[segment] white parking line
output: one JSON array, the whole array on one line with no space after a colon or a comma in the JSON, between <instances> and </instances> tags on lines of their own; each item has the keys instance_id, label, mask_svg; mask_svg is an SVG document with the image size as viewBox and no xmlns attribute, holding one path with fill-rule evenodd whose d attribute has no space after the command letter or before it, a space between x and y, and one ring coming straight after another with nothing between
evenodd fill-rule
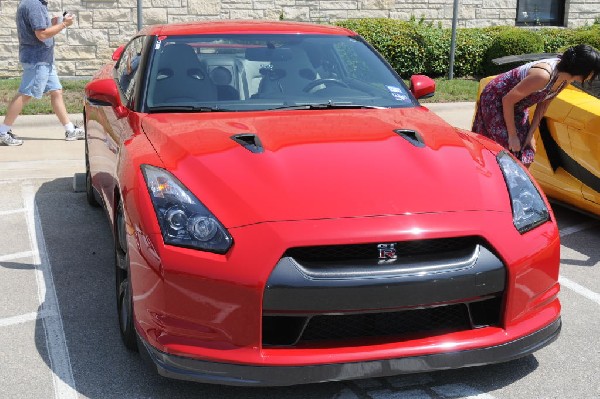
<instances>
[{"instance_id":1,"label":"white parking line","mask_svg":"<svg viewBox=\"0 0 600 399\"><path fill-rule=\"evenodd\" d=\"M41 311L39 312L31 312L26 314L4 318L0 320L0 327L4 327L9 326L20 324L51 316L56 316L55 314L47 311Z\"/></svg>"},{"instance_id":2,"label":"white parking line","mask_svg":"<svg viewBox=\"0 0 600 399\"><path fill-rule=\"evenodd\" d=\"M591 300L600 305L600 294L594 292L585 287L582 286L570 280L563 276L559 276L559 282L562 286L566 287L579 294Z\"/></svg>"},{"instance_id":3,"label":"white parking line","mask_svg":"<svg viewBox=\"0 0 600 399\"><path fill-rule=\"evenodd\" d=\"M590 228L598 226L598 222L593 220L576 225L567 227L563 229L561 229L559 234L561 238Z\"/></svg>"},{"instance_id":4,"label":"white parking line","mask_svg":"<svg viewBox=\"0 0 600 399\"><path fill-rule=\"evenodd\" d=\"M36 276L38 288L38 297L42 310L52 316L42 318L42 322L46 336L46 344L50 361L50 367L53 372L54 393L57 399L78 398L64 332L62 319L53 279L51 266L46 249L46 245L38 212L35 202L35 186L26 183L23 187L23 197L25 205L28 232L34 260L32 264L37 265Z\"/></svg>"},{"instance_id":5,"label":"white parking line","mask_svg":"<svg viewBox=\"0 0 600 399\"><path fill-rule=\"evenodd\" d=\"M600 294L594 292L585 287L578 284L570 280L562 275L559 275L559 283L564 287L568 288L577 293L591 300L600 305ZM560 231L560 236L561 238L566 236L572 234L594 227L598 226L598 221L589 221L576 225L565 228Z\"/></svg>"},{"instance_id":6,"label":"white parking line","mask_svg":"<svg viewBox=\"0 0 600 399\"><path fill-rule=\"evenodd\" d=\"M442 385L435 387L431 387L436 393L444 398L480 399L492 399L495 397L487 393L480 392L474 388L468 385L464 384L450 384L446 385Z\"/></svg>"},{"instance_id":7,"label":"white parking line","mask_svg":"<svg viewBox=\"0 0 600 399\"><path fill-rule=\"evenodd\" d=\"M420 389L411 389L399 391L393 391L389 390L385 390L370 392L368 393L368 397L372 399L432 399L432 396L424 390Z\"/></svg>"},{"instance_id":8,"label":"white parking line","mask_svg":"<svg viewBox=\"0 0 600 399\"><path fill-rule=\"evenodd\" d=\"M13 210L5 211L0 211L0 216L2 216L14 214L21 213L26 211L25 208L22 208Z\"/></svg>"},{"instance_id":9,"label":"white parking line","mask_svg":"<svg viewBox=\"0 0 600 399\"><path fill-rule=\"evenodd\" d=\"M439 386L431 387L431 389L444 398L451 398L474 399L492 399L495 397L486 393L481 392L470 386L465 384L450 384Z\"/></svg>"},{"instance_id":10,"label":"white parking line","mask_svg":"<svg viewBox=\"0 0 600 399\"><path fill-rule=\"evenodd\" d=\"M21 252L10 254L0 256L0 262L3 262L15 260L34 256L32 251L24 251L26 252Z\"/></svg>"}]
</instances>

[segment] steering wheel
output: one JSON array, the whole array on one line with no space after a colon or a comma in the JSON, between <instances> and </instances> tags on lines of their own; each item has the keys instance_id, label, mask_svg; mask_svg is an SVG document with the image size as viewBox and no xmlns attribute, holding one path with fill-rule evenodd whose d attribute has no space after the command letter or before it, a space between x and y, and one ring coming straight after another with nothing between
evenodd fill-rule
<instances>
[{"instance_id":1,"label":"steering wheel","mask_svg":"<svg viewBox=\"0 0 600 399\"><path fill-rule=\"evenodd\" d=\"M304 92L308 92L317 86L324 84L326 87L330 84L332 84L347 88L349 88L349 85L342 81L338 79L330 78L320 78L322 79L317 79L308 83L303 89Z\"/></svg>"}]
</instances>

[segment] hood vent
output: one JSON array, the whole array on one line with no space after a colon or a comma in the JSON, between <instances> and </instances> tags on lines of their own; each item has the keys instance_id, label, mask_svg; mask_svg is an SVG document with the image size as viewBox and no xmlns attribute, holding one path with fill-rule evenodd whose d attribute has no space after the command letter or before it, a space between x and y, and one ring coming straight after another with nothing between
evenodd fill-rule
<instances>
[{"instance_id":1,"label":"hood vent","mask_svg":"<svg viewBox=\"0 0 600 399\"><path fill-rule=\"evenodd\" d=\"M417 147L423 147L426 145L425 144L420 134L414 130L408 129L397 129L393 131L408 141L412 144Z\"/></svg>"},{"instance_id":2,"label":"hood vent","mask_svg":"<svg viewBox=\"0 0 600 399\"><path fill-rule=\"evenodd\" d=\"M243 133L241 134L234 135L230 137L239 144L248 150L253 153L261 153L265 151L259 138L256 134L250 133Z\"/></svg>"}]
</instances>

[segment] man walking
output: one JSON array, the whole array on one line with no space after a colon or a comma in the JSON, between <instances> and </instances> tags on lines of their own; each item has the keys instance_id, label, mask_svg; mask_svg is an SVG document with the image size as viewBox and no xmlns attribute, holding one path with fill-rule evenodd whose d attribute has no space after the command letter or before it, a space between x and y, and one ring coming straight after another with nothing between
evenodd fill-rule
<instances>
[{"instance_id":1,"label":"man walking","mask_svg":"<svg viewBox=\"0 0 600 399\"><path fill-rule=\"evenodd\" d=\"M18 92L9 103L4 121L0 126L0 145L17 146L22 144L23 140L17 138L12 132L11 127L21 112L24 106L33 98L40 99L44 93L50 93L52 109L65 129L65 140L70 141L84 138L84 131L69 120L62 94L62 86L58 78L54 62L54 36L73 24L73 15L65 14L61 20L55 17L51 21L48 12L46 0L21 0L17 12L16 17L19 45L19 60L23 68L22 79Z\"/></svg>"}]
</instances>

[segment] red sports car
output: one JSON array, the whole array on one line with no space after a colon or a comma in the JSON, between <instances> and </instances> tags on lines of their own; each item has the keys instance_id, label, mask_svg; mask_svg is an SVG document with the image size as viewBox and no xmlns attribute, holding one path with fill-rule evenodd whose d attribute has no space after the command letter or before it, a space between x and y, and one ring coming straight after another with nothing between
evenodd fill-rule
<instances>
[{"instance_id":1,"label":"red sports car","mask_svg":"<svg viewBox=\"0 0 600 399\"><path fill-rule=\"evenodd\" d=\"M203 382L236 385L285 385L392 375L503 362L532 353L557 339L561 325L558 293L559 237L554 215L536 183L514 158L493 142L469 132L453 128L420 104L417 99L434 94L435 82L424 76L412 76L410 89L380 55L356 33L339 27L286 22L244 21L215 21L147 27L114 53L113 60L97 72L85 90L87 193L89 203L104 206L114 232L116 289L120 330L126 348L142 351L163 376Z\"/></svg>"}]
</instances>

